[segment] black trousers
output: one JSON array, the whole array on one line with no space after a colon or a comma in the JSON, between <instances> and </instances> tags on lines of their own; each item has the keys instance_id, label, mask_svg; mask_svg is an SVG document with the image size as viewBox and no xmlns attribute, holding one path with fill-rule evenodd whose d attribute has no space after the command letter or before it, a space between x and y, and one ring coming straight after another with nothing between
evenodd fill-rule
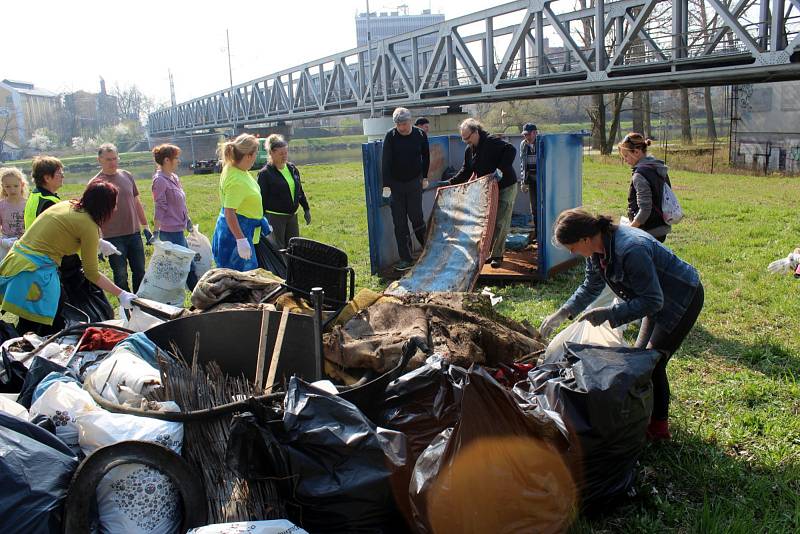
<instances>
[{"instance_id":1,"label":"black trousers","mask_svg":"<svg viewBox=\"0 0 800 534\"><path fill-rule=\"evenodd\" d=\"M668 331L662 327L650 317L644 317L635 346L639 348L658 349L666 353L657 364L653 372L652 377L654 392L654 399L652 419L661 420L667 420L670 397L670 390L666 370L666 366L670 358L677 350L693 327L704 304L704 289L701 283L697 288L693 298L681 319L672 331Z\"/></svg>"},{"instance_id":2,"label":"black trousers","mask_svg":"<svg viewBox=\"0 0 800 534\"><path fill-rule=\"evenodd\" d=\"M411 252L412 246L408 225L410 220L415 235L420 244L424 246L426 235L426 226L422 209L422 195L423 191L421 179L408 183L390 185L391 193L391 210L395 236L400 259L408 262L412 260Z\"/></svg>"}]
</instances>

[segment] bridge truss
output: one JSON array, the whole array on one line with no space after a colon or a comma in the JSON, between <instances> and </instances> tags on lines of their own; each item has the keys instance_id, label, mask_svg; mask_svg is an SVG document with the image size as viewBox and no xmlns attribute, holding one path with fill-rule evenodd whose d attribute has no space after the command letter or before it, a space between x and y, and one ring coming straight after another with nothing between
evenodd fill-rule
<instances>
[{"instance_id":1,"label":"bridge truss","mask_svg":"<svg viewBox=\"0 0 800 534\"><path fill-rule=\"evenodd\" d=\"M222 128L389 109L399 106L414 107L447 106L480 102L696 86L800 79L800 0L620 0L611 2L578 0L578 4L592 7L566 11L559 8L576 5L574 0L518 0L381 41L335 54L151 113L147 125L152 136L212 128Z\"/></svg>"}]
</instances>

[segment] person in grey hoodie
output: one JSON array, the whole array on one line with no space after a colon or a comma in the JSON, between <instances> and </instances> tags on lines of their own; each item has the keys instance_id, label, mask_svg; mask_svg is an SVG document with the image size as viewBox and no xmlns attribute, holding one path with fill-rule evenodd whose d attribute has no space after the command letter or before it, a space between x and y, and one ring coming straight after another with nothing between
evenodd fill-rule
<instances>
[{"instance_id":1,"label":"person in grey hoodie","mask_svg":"<svg viewBox=\"0 0 800 534\"><path fill-rule=\"evenodd\" d=\"M632 167L632 175L628 198L628 209L627 216L630 220L632 227L639 228L663 243L671 230L671 226L664 221L661 205L664 183L671 185L668 173L668 169L664 162L652 156L647 154L647 148L652 142L639 133L629 133L618 145L618 149L623 160Z\"/></svg>"}]
</instances>

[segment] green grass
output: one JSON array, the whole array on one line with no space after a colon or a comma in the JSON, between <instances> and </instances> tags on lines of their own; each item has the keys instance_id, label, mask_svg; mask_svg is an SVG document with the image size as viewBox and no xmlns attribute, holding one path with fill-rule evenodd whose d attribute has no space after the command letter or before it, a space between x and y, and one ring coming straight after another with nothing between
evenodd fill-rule
<instances>
[{"instance_id":1,"label":"green grass","mask_svg":"<svg viewBox=\"0 0 800 534\"><path fill-rule=\"evenodd\" d=\"M638 485L639 497L601 518L578 520L574 532L797 532L800 528L800 307L800 280L766 273L766 265L800 244L800 219L796 208L800 193L800 180L782 177L759 177L674 171L671 178L688 218L676 226L666 243L682 258L699 268L706 290L706 305L695 328L668 366L672 389L671 420L674 438L670 444L649 447L642 458ZM361 164L312 165L301 170L314 217L312 226L300 225L303 235L338 246L348 253L360 287L383 288L382 282L369 274L366 215ZM514 319L527 319L536 324L568 297L581 280L581 268L575 268L544 283L493 288L505 298L498 310ZM618 215L623 213L630 173L623 165L608 159L587 157L584 166L584 197L587 207ZM217 175L197 176L184 176L191 216L210 236L218 212ZM148 214L153 213L148 180L139 182ZM79 193L80 187L73 184L64 188L66 195Z\"/></svg>"}]
</instances>

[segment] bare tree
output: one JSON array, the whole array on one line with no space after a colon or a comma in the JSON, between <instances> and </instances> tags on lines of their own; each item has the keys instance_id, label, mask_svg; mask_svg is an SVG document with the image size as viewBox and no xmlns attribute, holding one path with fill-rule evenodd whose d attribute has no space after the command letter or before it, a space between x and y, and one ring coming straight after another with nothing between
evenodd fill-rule
<instances>
[{"instance_id":1,"label":"bare tree","mask_svg":"<svg viewBox=\"0 0 800 534\"><path fill-rule=\"evenodd\" d=\"M8 135L15 131L16 127L12 125L12 121L13 117L9 111L5 109L2 109L3 112L0 116L0 161L2 161L2 155L5 150L5 141Z\"/></svg>"},{"instance_id":2,"label":"bare tree","mask_svg":"<svg viewBox=\"0 0 800 534\"><path fill-rule=\"evenodd\" d=\"M625 92L612 93L611 100L607 105L603 94L595 94L592 98L592 105L587 109L587 113L592 123L592 148L599 150L603 154L610 154L620 126L620 115L624 101L629 93ZM598 37L594 23L594 18L583 18L577 32L585 48L590 48ZM586 9L594 7L596 0L576 0L580 9ZM608 123L606 113L609 103L611 106L611 128L606 132Z\"/></svg>"},{"instance_id":3,"label":"bare tree","mask_svg":"<svg viewBox=\"0 0 800 534\"><path fill-rule=\"evenodd\" d=\"M644 133L644 93L639 91L632 92L632 131Z\"/></svg>"},{"instance_id":4,"label":"bare tree","mask_svg":"<svg viewBox=\"0 0 800 534\"><path fill-rule=\"evenodd\" d=\"M127 87L120 87L117 83L111 91L111 95L116 98L118 111L120 116L123 120L135 120L141 122L145 120L148 113L153 110L154 104L153 99L144 94L135 84Z\"/></svg>"},{"instance_id":5,"label":"bare tree","mask_svg":"<svg viewBox=\"0 0 800 534\"><path fill-rule=\"evenodd\" d=\"M687 88L682 88L679 90L680 98L680 117L682 142L686 144L692 144L693 142L691 130L690 107L689 98L689 93Z\"/></svg>"},{"instance_id":6,"label":"bare tree","mask_svg":"<svg viewBox=\"0 0 800 534\"><path fill-rule=\"evenodd\" d=\"M711 36L716 30L719 24L719 17L716 13L710 22L709 20L705 1L699 0L690 0L697 8L690 11L697 14L698 23L702 29L702 42L705 48L711 40ZM717 135L710 87L705 87L703 92L707 129L707 138L712 141L717 139ZM724 2L729 5L731 0Z\"/></svg>"}]
</instances>

